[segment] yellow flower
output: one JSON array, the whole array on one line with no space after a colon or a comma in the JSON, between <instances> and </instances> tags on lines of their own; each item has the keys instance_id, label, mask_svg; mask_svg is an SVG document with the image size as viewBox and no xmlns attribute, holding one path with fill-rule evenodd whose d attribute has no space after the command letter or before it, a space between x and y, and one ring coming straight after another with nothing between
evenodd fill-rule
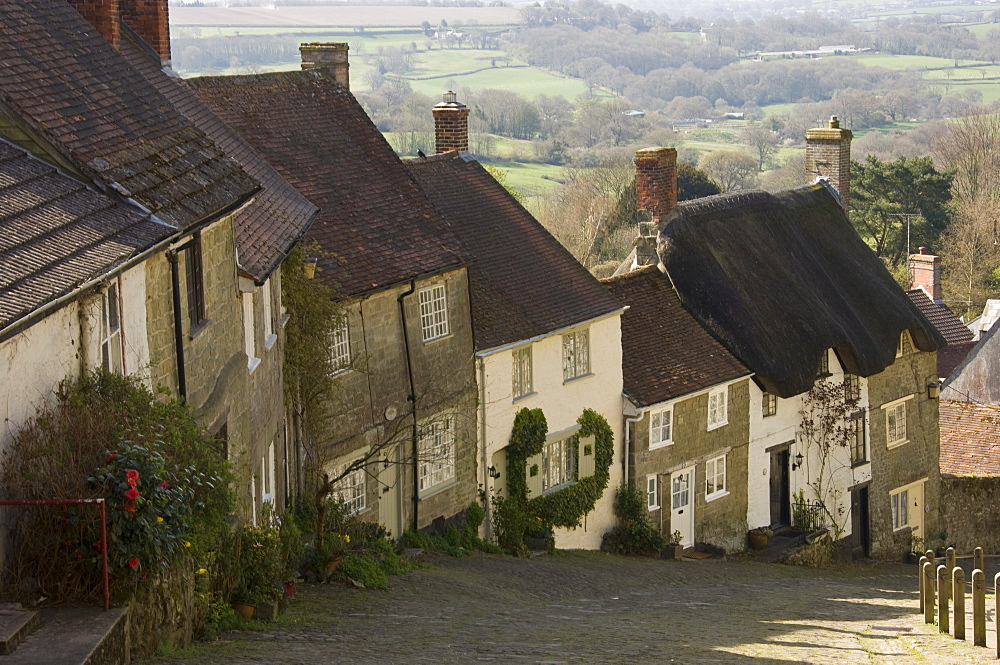
<instances>
[{"instance_id":1,"label":"yellow flower","mask_svg":"<svg viewBox=\"0 0 1000 665\"><path fill-rule=\"evenodd\" d=\"M158 516L157 517L156 519L157 523L161 523L164 521L162 517Z\"/></svg>"},{"instance_id":2,"label":"yellow flower","mask_svg":"<svg viewBox=\"0 0 1000 665\"><path fill-rule=\"evenodd\" d=\"M349 535L345 535L344 538L346 543L350 543L350 537Z\"/></svg>"},{"instance_id":3,"label":"yellow flower","mask_svg":"<svg viewBox=\"0 0 1000 665\"><path fill-rule=\"evenodd\" d=\"M187 548L191 547L191 543L189 541L185 541L184 546L186 548Z\"/></svg>"},{"instance_id":4,"label":"yellow flower","mask_svg":"<svg viewBox=\"0 0 1000 665\"><path fill-rule=\"evenodd\" d=\"M196 571L197 576L198 575L206 574L207 570L203 568L201 568Z\"/></svg>"}]
</instances>

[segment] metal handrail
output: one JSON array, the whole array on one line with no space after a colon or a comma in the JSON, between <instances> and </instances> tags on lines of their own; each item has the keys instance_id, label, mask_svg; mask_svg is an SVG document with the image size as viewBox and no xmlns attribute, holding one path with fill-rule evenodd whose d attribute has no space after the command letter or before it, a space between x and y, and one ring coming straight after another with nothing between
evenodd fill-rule
<instances>
[{"instance_id":1,"label":"metal handrail","mask_svg":"<svg viewBox=\"0 0 1000 665\"><path fill-rule=\"evenodd\" d=\"M101 521L101 540L100 538L102 560L103 594L103 607L106 612L110 607L110 594L108 562L106 500L101 498L93 499L56 499L34 500L0 500L0 506L56 505L90 505L95 504L99 505Z\"/></svg>"}]
</instances>

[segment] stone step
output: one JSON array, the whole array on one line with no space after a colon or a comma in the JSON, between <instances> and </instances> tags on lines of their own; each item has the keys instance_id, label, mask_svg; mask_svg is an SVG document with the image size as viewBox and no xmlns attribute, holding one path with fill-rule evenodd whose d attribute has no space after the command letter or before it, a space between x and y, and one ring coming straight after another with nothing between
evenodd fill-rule
<instances>
[{"instance_id":1,"label":"stone step","mask_svg":"<svg viewBox=\"0 0 1000 665\"><path fill-rule=\"evenodd\" d=\"M0 607L0 655L6 656L14 652L17 647L38 625L39 618L37 612L21 609L19 604L13 603L2 603Z\"/></svg>"},{"instance_id":2,"label":"stone step","mask_svg":"<svg viewBox=\"0 0 1000 665\"><path fill-rule=\"evenodd\" d=\"M129 662L125 633L126 609L114 608L106 612L98 607L68 608L59 607L41 610L38 628L28 636L14 653L0 658L0 665L123 665Z\"/></svg>"}]
</instances>

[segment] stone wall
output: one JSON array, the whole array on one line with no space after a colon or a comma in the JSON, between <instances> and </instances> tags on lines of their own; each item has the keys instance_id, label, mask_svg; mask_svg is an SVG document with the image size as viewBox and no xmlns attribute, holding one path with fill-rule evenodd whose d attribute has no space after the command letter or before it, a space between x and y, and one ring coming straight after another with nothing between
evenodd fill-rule
<instances>
[{"instance_id":1,"label":"stone wall","mask_svg":"<svg viewBox=\"0 0 1000 665\"><path fill-rule=\"evenodd\" d=\"M938 401L928 398L926 385L937 380L936 354L916 351L905 354L884 371L868 379L870 411L870 446L872 474L869 496L872 556L897 560L909 548L909 534L905 529L893 535L890 491L923 480L923 528L917 535L929 546L934 547L940 538L939 512L940 498ZM907 443L891 449L887 448L886 417L882 405L912 395L906 403L906 421Z\"/></svg>"},{"instance_id":2,"label":"stone wall","mask_svg":"<svg viewBox=\"0 0 1000 665\"><path fill-rule=\"evenodd\" d=\"M662 407L648 410L641 421L633 424L629 464L630 481L645 492L647 475L659 475L659 509L648 512L651 522L668 536L675 530L670 523L670 473L695 465L694 499L695 541L734 551L745 550L747 526L747 479L749 427L749 379L743 379L728 386L728 425L707 431L708 391L673 402L672 445L649 450L651 412ZM706 502L706 461L726 454L726 495Z\"/></svg>"},{"instance_id":3,"label":"stone wall","mask_svg":"<svg viewBox=\"0 0 1000 665\"><path fill-rule=\"evenodd\" d=\"M969 554L979 545L989 554L1000 553L1000 477L944 477L941 481L941 530L945 535L944 544L954 546L958 554Z\"/></svg>"}]
</instances>

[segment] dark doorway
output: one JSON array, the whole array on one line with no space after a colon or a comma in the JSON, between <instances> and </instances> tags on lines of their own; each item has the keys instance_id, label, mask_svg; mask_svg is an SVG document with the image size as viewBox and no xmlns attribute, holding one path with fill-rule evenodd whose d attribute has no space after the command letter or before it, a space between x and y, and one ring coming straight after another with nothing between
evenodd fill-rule
<instances>
[{"instance_id":1,"label":"dark doorway","mask_svg":"<svg viewBox=\"0 0 1000 665\"><path fill-rule=\"evenodd\" d=\"M852 558L856 559L868 557L870 553L870 525L869 502L869 488L868 485L851 489L852 539Z\"/></svg>"},{"instance_id":2,"label":"dark doorway","mask_svg":"<svg viewBox=\"0 0 1000 665\"><path fill-rule=\"evenodd\" d=\"M791 517L789 475L789 448L771 451L770 476L770 515L772 525L791 525Z\"/></svg>"}]
</instances>

